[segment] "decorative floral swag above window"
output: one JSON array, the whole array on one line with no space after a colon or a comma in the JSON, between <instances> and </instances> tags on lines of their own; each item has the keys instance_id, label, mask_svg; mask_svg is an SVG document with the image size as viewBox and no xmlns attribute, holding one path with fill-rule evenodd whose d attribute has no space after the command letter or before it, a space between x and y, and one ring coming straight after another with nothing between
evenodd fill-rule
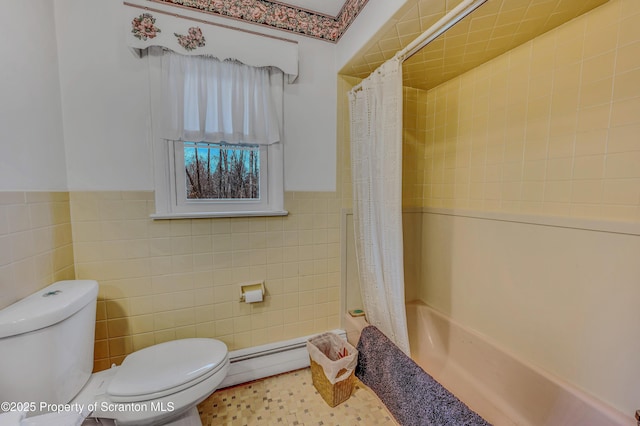
<instances>
[{"instance_id":1,"label":"decorative floral swag above window","mask_svg":"<svg viewBox=\"0 0 640 426\"><path fill-rule=\"evenodd\" d=\"M162 32L160 28L155 25L156 19L151 13L144 13L139 16L134 18L131 23L132 28L131 33L138 39L144 41L155 38L158 34ZM206 44L206 40L203 35L202 30L198 27L190 27L186 35L175 33L173 34L177 39L178 44L188 51L192 51L199 47L204 47Z\"/></svg>"}]
</instances>

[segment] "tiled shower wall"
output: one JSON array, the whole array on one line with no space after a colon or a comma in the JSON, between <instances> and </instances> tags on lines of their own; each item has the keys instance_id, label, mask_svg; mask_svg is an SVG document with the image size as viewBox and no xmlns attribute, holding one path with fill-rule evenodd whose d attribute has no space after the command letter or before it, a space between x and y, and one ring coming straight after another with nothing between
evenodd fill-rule
<instances>
[{"instance_id":1,"label":"tiled shower wall","mask_svg":"<svg viewBox=\"0 0 640 426\"><path fill-rule=\"evenodd\" d=\"M56 281L74 278L73 250L69 206L69 196L67 192L0 192L0 309L5 307Z\"/></svg>"},{"instance_id":2,"label":"tiled shower wall","mask_svg":"<svg viewBox=\"0 0 640 426\"><path fill-rule=\"evenodd\" d=\"M604 5L477 68L426 93L415 89L405 89L405 186L405 205L417 206L422 197L424 207L440 207L635 222L640 221L640 55L640 4L635 0L612 0Z\"/></svg>"},{"instance_id":3,"label":"tiled shower wall","mask_svg":"<svg viewBox=\"0 0 640 426\"><path fill-rule=\"evenodd\" d=\"M154 211L153 192L72 192L70 196L77 278L97 279L100 284L96 331L95 369L100 370L121 361L127 354L156 343L179 338L210 337L221 339L232 350L298 337L339 327L340 283L340 219L341 199L334 193L286 193L285 208L290 212L288 217L156 220L148 218ZM248 304L239 303L239 283L264 280L267 294L264 303Z\"/></svg>"},{"instance_id":4,"label":"tiled shower wall","mask_svg":"<svg viewBox=\"0 0 640 426\"><path fill-rule=\"evenodd\" d=\"M427 135L427 126L426 111L428 92L408 87L403 87L403 142L402 187L403 192L402 199L404 211L422 207L424 203L423 193L424 193L426 175L424 166Z\"/></svg>"}]
</instances>

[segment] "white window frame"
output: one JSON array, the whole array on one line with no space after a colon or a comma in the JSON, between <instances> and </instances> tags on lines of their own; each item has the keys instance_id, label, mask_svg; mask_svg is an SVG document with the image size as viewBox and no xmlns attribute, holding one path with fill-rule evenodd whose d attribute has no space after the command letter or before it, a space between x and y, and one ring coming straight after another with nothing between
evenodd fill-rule
<instances>
[{"instance_id":1,"label":"white window frame","mask_svg":"<svg viewBox=\"0 0 640 426\"><path fill-rule=\"evenodd\" d=\"M175 189L177 210L190 211L199 210L206 211L210 211L209 203L213 203L218 211L256 210L261 211L268 210L268 148L265 146L251 146L252 150L259 149L258 192L258 199L188 199L187 188L188 181L185 168L184 153L184 148L185 142L179 141L173 141L173 163L175 166L175 177L176 187ZM242 149L241 145L230 144L227 149ZM186 183L184 185L180 184L182 182Z\"/></svg>"},{"instance_id":2,"label":"white window frame","mask_svg":"<svg viewBox=\"0 0 640 426\"><path fill-rule=\"evenodd\" d=\"M260 200L186 200L186 175L184 171L184 158L179 153L183 148L182 142L165 140L161 142L165 149L156 158L155 164L156 176L164 182L164 186L156 184L156 213L150 217L158 219L224 217L263 216L280 216L289 214L283 208L283 181L282 177L283 165L282 145L278 143L267 146L261 146L261 163Z\"/></svg>"},{"instance_id":3,"label":"white window frame","mask_svg":"<svg viewBox=\"0 0 640 426\"><path fill-rule=\"evenodd\" d=\"M184 172L177 174L176 161L176 144L183 144L179 141L166 140L159 137L159 123L152 119L152 138L155 197L155 212L150 218L159 219L272 216L285 216L289 214L284 208L284 151L282 142L261 146L261 177L260 188L261 198L260 202L245 200L183 200L178 198L178 187L186 185ZM149 54L149 76L152 117L158 117L158 106L160 102L160 83L161 79L160 54ZM283 129L282 108L278 108L279 120ZM266 181L262 180L263 167L266 167ZM184 161L182 160L182 166L184 170Z\"/></svg>"}]
</instances>

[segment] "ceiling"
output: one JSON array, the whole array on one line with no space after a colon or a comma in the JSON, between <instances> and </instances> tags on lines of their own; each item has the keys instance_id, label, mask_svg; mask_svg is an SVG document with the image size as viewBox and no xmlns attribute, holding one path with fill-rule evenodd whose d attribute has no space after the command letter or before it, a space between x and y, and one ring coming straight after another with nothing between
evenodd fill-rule
<instances>
[{"instance_id":1,"label":"ceiling","mask_svg":"<svg viewBox=\"0 0 640 426\"><path fill-rule=\"evenodd\" d=\"M604 3L609 0L489 0L474 12L403 63L403 77L405 86L428 90L510 50ZM424 0L412 0L342 69L341 74L364 78L407 45L459 3L459 0L445 8L444 1Z\"/></svg>"}]
</instances>

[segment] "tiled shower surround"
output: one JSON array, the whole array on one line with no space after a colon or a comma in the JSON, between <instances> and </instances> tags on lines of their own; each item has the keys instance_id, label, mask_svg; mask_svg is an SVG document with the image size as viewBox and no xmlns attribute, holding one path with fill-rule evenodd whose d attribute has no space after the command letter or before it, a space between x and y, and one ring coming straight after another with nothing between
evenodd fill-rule
<instances>
[{"instance_id":1,"label":"tiled shower surround","mask_svg":"<svg viewBox=\"0 0 640 426\"><path fill-rule=\"evenodd\" d=\"M403 194L405 206L448 208L634 222L640 222L640 145L637 140L640 129L640 48L638 24L640 9L634 0L610 2L427 92L405 87L404 112L404 183Z\"/></svg>"},{"instance_id":2,"label":"tiled shower surround","mask_svg":"<svg viewBox=\"0 0 640 426\"><path fill-rule=\"evenodd\" d=\"M285 205L290 215L283 217L153 220L148 217L154 211L154 192L71 192L70 197L77 279L96 279L100 284L96 329L95 370L101 370L121 361L129 353L160 342L186 337L210 337L222 340L232 350L303 336L339 327L340 285L340 218L341 200L333 193L286 193ZM264 303L252 304L239 303L240 283L265 280L266 295Z\"/></svg>"}]
</instances>

